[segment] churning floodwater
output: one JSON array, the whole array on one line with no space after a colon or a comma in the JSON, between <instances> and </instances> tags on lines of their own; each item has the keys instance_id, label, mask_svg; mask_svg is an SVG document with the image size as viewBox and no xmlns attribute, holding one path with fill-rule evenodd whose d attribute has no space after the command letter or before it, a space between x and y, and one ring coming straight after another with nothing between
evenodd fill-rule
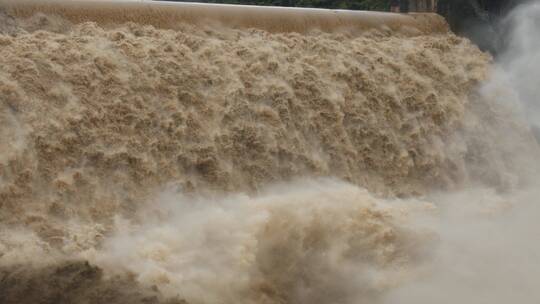
<instances>
[{"instance_id":1,"label":"churning floodwater","mask_svg":"<svg viewBox=\"0 0 540 304\"><path fill-rule=\"evenodd\" d=\"M495 60L467 40L450 33L401 33L372 29L361 34L346 32L270 33L265 31L182 25L170 30L134 23L106 27L90 22L75 25L57 16L38 14L28 19L16 19L0 12L0 303L345 303L534 303L540 296L536 283L540 277L538 158L540 150L531 128L538 123L538 57L540 4L534 2L513 11L507 20L513 30L508 50Z\"/></svg>"}]
</instances>

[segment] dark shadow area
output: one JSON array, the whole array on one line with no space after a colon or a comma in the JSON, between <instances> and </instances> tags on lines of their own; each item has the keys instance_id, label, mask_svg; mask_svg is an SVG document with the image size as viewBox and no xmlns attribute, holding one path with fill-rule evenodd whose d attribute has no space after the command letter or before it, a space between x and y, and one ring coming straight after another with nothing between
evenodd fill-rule
<instances>
[{"instance_id":1,"label":"dark shadow area","mask_svg":"<svg viewBox=\"0 0 540 304\"><path fill-rule=\"evenodd\" d=\"M438 0L438 13L445 16L453 31L458 34L466 36L476 43L482 50L488 51L495 55L504 50L508 40L508 32L509 27L504 18L512 9L521 4L528 2L527 0Z\"/></svg>"},{"instance_id":2,"label":"dark shadow area","mask_svg":"<svg viewBox=\"0 0 540 304\"><path fill-rule=\"evenodd\" d=\"M0 268L0 303L5 304L70 304L74 303L101 304L105 303L112 304L128 303L135 304L188 304L180 299L164 299L157 288L146 288L139 285L134 278L128 275L120 277L105 278L102 269L83 261L73 261L51 266L39 267L24 265L5 268Z\"/></svg>"}]
</instances>

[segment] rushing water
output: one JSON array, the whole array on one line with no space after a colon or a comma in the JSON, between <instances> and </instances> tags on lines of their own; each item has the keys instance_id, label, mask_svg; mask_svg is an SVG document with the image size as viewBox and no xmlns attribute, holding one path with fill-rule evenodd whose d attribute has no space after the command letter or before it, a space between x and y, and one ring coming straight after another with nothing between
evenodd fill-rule
<instances>
[{"instance_id":1,"label":"rushing water","mask_svg":"<svg viewBox=\"0 0 540 304\"><path fill-rule=\"evenodd\" d=\"M513 47L496 62L469 42L452 34L412 35L373 30L360 35L345 32L296 34L183 25L171 31L133 23L104 28L92 22L74 25L57 17L40 15L27 20L15 20L0 14L0 191L0 303L306 303L532 303L540 297L536 283L540 277L538 235L538 166L539 148L529 126L537 121L536 81L539 68L536 34L539 6L534 4L511 15L515 30Z\"/></svg>"}]
</instances>

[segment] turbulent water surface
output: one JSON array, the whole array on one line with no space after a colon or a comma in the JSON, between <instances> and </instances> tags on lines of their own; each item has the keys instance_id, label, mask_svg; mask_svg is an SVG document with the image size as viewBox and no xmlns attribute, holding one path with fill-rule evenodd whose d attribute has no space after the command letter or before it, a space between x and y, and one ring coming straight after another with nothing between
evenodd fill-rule
<instances>
[{"instance_id":1,"label":"turbulent water surface","mask_svg":"<svg viewBox=\"0 0 540 304\"><path fill-rule=\"evenodd\" d=\"M540 295L535 285L539 278L537 183L539 146L528 126L535 121L535 82L523 78L523 71L539 65L537 53L521 34L535 28L540 9L533 3L528 10L517 11L516 44L500 64L466 40L452 34L410 35L371 30L361 35L346 33L272 34L264 31L181 26L176 30L164 30L133 23L104 28L92 22L74 25L53 16L38 15L21 21L0 13L0 303L450 303L533 303Z\"/></svg>"}]
</instances>

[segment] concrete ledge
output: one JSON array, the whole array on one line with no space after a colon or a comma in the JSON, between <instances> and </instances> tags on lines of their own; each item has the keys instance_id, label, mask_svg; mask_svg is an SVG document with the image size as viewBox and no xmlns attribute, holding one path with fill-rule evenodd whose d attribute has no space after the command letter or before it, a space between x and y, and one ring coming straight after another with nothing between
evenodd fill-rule
<instances>
[{"instance_id":1,"label":"concrete ledge","mask_svg":"<svg viewBox=\"0 0 540 304\"><path fill-rule=\"evenodd\" d=\"M435 14L399 14L380 12L295 8L271 7L175 2L122 0L124 1L74 0L0 0L0 6L9 14L15 17L29 17L38 12L49 14L59 15L75 23L92 21L104 26L133 22L152 25L159 28L169 28L173 29L183 22L198 25L211 25L226 26L236 28L256 28L274 32L298 32L302 33L316 29L327 32L346 30L360 32L371 29L386 29L411 35L439 33L444 33L449 30L446 21L441 17Z\"/></svg>"}]
</instances>

